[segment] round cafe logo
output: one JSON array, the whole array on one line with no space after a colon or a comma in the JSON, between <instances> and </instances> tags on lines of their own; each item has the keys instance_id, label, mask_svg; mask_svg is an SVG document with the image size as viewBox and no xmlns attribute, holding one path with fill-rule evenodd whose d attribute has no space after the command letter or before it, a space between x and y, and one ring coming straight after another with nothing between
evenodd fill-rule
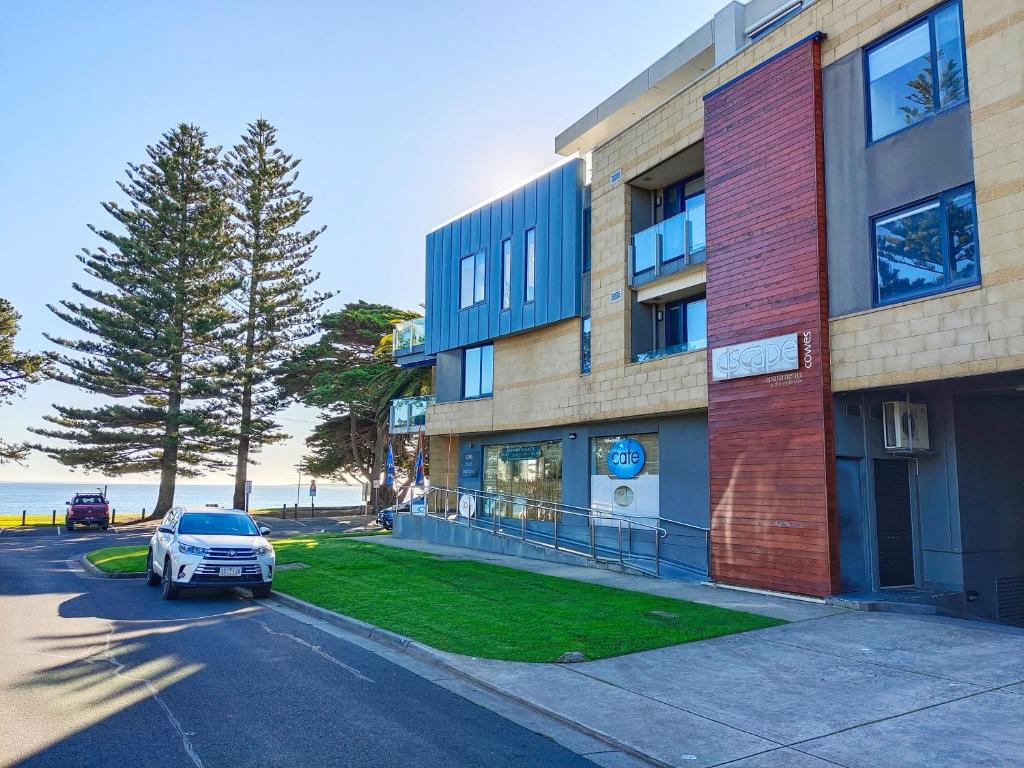
<instances>
[{"instance_id":1,"label":"round cafe logo","mask_svg":"<svg viewBox=\"0 0 1024 768\"><path fill-rule=\"evenodd\" d=\"M643 447L637 440L630 438L620 438L615 441L609 449L607 461L610 472L620 479L629 479L634 477L642 471L645 461L645 452Z\"/></svg>"}]
</instances>

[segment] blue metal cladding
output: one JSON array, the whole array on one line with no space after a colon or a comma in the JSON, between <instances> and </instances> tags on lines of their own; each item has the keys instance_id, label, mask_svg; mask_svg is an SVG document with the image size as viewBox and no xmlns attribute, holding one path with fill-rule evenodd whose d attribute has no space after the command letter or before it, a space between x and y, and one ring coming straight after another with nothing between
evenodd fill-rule
<instances>
[{"instance_id":1,"label":"blue metal cladding","mask_svg":"<svg viewBox=\"0 0 1024 768\"><path fill-rule=\"evenodd\" d=\"M425 353L432 355L451 349L468 346L581 315L582 224L584 169L583 161L576 158L531 181L499 199L474 210L426 235L426 284ZM463 309L459 309L459 260L486 248L485 301ZM501 310L501 244L508 237L512 239L511 307ZM524 302L526 282L526 231L536 228L535 301Z\"/></svg>"}]
</instances>

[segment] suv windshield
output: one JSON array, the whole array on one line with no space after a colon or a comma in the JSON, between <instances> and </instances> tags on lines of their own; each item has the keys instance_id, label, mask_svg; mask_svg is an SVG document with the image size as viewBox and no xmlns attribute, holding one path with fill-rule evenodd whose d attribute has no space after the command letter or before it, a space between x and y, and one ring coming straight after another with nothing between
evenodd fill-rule
<instances>
[{"instance_id":1,"label":"suv windshield","mask_svg":"<svg viewBox=\"0 0 1024 768\"><path fill-rule=\"evenodd\" d=\"M104 504L105 502L104 498L100 495L79 494L74 497L73 502L75 504Z\"/></svg>"},{"instance_id":2,"label":"suv windshield","mask_svg":"<svg viewBox=\"0 0 1024 768\"><path fill-rule=\"evenodd\" d=\"M235 535L256 536L260 533L252 520L247 515L241 514L207 513L187 513L182 516L178 528L178 534Z\"/></svg>"}]
</instances>

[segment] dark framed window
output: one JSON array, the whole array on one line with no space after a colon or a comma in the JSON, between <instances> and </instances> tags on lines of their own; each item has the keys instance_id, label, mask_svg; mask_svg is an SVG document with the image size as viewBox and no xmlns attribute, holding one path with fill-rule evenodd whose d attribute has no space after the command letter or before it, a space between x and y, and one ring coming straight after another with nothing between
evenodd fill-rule
<instances>
[{"instance_id":1,"label":"dark framed window","mask_svg":"<svg viewBox=\"0 0 1024 768\"><path fill-rule=\"evenodd\" d=\"M585 374L589 374L591 370L591 316L583 316L581 326L581 372Z\"/></svg>"},{"instance_id":2,"label":"dark framed window","mask_svg":"<svg viewBox=\"0 0 1024 768\"><path fill-rule=\"evenodd\" d=\"M670 303L665 306L665 323L664 344L666 349L680 348L685 349L696 349L706 346L707 332L706 309L706 299L703 295Z\"/></svg>"},{"instance_id":3,"label":"dark framed window","mask_svg":"<svg viewBox=\"0 0 1024 768\"><path fill-rule=\"evenodd\" d=\"M873 222L876 304L888 304L978 283L980 279L976 215L973 185L952 190L935 197L878 217Z\"/></svg>"},{"instance_id":4,"label":"dark framed window","mask_svg":"<svg viewBox=\"0 0 1024 768\"><path fill-rule=\"evenodd\" d=\"M940 7L869 48L866 53L866 78L868 86L870 141L876 141L914 124L938 112L965 102L967 98L964 43L959 1Z\"/></svg>"},{"instance_id":5,"label":"dark framed window","mask_svg":"<svg viewBox=\"0 0 1024 768\"><path fill-rule=\"evenodd\" d=\"M536 260L536 232L535 228L526 229L525 238L525 279L524 302L531 302L535 300Z\"/></svg>"},{"instance_id":6,"label":"dark framed window","mask_svg":"<svg viewBox=\"0 0 1024 768\"><path fill-rule=\"evenodd\" d=\"M466 349L463 356L463 399L471 399L491 396L493 392L493 345L490 344Z\"/></svg>"},{"instance_id":7,"label":"dark framed window","mask_svg":"<svg viewBox=\"0 0 1024 768\"><path fill-rule=\"evenodd\" d=\"M511 305L512 269L512 241L509 237L502 242L501 261L502 289L501 287L501 309L509 309Z\"/></svg>"},{"instance_id":8,"label":"dark framed window","mask_svg":"<svg viewBox=\"0 0 1024 768\"><path fill-rule=\"evenodd\" d=\"M486 250L482 250L474 254L464 257L460 261L460 308L467 308L484 301L485 297L486 275Z\"/></svg>"}]
</instances>

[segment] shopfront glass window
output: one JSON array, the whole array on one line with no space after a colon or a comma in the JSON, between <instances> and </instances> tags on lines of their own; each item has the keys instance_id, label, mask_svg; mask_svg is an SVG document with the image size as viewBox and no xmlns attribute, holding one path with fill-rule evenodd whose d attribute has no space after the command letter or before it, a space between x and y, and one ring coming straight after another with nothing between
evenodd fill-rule
<instances>
[{"instance_id":1,"label":"shopfront glass window","mask_svg":"<svg viewBox=\"0 0 1024 768\"><path fill-rule=\"evenodd\" d=\"M591 439L591 505L595 510L638 519L658 519L660 507L659 498L660 453L658 433L644 433L595 438ZM635 455L628 471L614 470L609 463L610 456L619 463L616 453L632 445L627 441L634 441L642 447L642 456L639 461Z\"/></svg>"},{"instance_id":2,"label":"shopfront glass window","mask_svg":"<svg viewBox=\"0 0 1024 768\"><path fill-rule=\"evenodd\" d=\"M552 521L559 515L554 506L562 502L562 445L560 441L540 441L536 442L483 446L483 491L497 496L485 500L486 507L485 514L503 517L543 521Z\"/></svg>"}]
</instances>

